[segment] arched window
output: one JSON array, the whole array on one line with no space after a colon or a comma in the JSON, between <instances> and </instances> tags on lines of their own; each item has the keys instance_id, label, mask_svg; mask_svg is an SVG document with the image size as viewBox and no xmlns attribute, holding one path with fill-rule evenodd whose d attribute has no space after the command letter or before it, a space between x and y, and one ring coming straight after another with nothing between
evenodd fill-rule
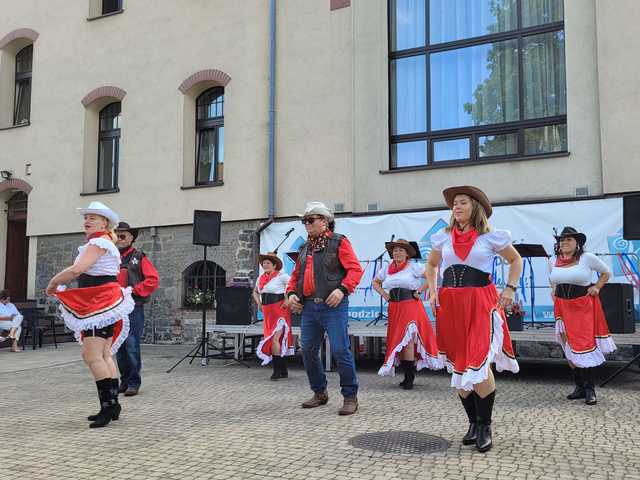
<instances>
[{"instance_id":1,"label":"arched window","mask_svg":"<svg viewBox=\"0 0 640 480\"><path fill-rule=\"evenodd\" d=\"M108 105L101 110L99 116L98 162L98 178L97 191L107 191L116 189L118 185L119 143L120 138L121 102L115 102Z\"/></svg>"},{"instance_id":2,"label":"arched window","mask_svg":"<svg viewBox=\"0 0 640 480\"><path fill-rule=\"evenodd\" d=\"M196 185L203 185L222 181L223 175L224 151L224 87L214 87L203 92L196 100L196 177L195 181Z\"/></svg>"},{"instance_id":3,"label":"arched window","mask_svg":"<svg viewBox=\"0 0 640 480\"><path fill-rule=\"evenodd\" d=\"M205 271L205 261L198 261L189 266L183 273L183 307L197 309L202 308L202 302L208 307L213 307L215 291L218 287L224 287L226 284L226 271L214 262L206 261L206 274Z\"/></svg>"},{"instance_id":4,"label":"arched window","mask_svg":"<svg viewBox=\"0 0 640 480\"><path fill-rule=\"evenodd\" d=\"M31 85L32 81L32 69L33 45L28 45L20 50L16 55L15 60L15 83L14 106L13 125L19 125L28 124L30 120Z\"/></svg>"}]
</instances>

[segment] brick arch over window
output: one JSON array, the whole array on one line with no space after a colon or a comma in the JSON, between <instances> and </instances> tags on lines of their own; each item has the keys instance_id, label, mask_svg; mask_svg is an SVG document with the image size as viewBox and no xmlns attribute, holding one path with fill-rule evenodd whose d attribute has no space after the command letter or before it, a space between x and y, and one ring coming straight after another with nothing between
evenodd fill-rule
<instances>
[{"instance_id":1,"label":"brick arch over window","mask_svg":"<svg viewBox=\"0 0 640 480\"><path fill-rule=\"evenodd\" d=\"M0 49L2 49L15 40L20 39L27 39L34 43L39 36L39 33L31 29L26 28L22 28L13 31L7 34L0 39Z\"/></svg>"},{"instance_id":2,"label":"brick arch over window","mask_svg":"<svg viewBox=\"0 0 640 480\"><path fill-rule=\"evenodd\" d=\"M209 69L197 72L185 79L179 87L180 93L186 94L191 88L200 83L205 82L211 82L218 86L224 87L231 81L231 77L226 73L216 69Z\"/></svg>"},{"instance_id":3,"label":"brick arch over window","mask_svg":"<svg viewBox=\"0 0 640 480\"><path fill-rule=\"evenodd\" d=\"M101 98L107 97L114 98L122 102L127 92L118 87L112 86L104 86L95 89L90 92L82 99L82 103L85 108L95 101Z\"/></svg>"},{"instance_id":4,"label":"brick arch over window","mask_svg":"<svg viewBox=\"0 0 640 480\"><path fill-rule=\"evenodd\" d=\"M11 179L0 182L0 193L10 190L17 190L29 194L32 190L32 186L24 180L16 178Z\"/></svg>"}]
</instances>

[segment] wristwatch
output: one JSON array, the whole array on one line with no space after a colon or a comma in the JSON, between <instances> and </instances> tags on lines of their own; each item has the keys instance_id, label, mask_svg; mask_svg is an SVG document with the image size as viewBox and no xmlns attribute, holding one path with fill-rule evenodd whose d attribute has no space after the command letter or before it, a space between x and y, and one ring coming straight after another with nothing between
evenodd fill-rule
<instances>
[{"instance_id":1,"label":"wristwatch","mask_svg":"<svg viewBox=\"0 0 640 480\"><path fill-rule=\"evenodd\" d=\"M517 287L513 285L509 284L507 284L506 283L505 288L509 288L515 293L517 291Z\"/></svg>"}]
</instances>

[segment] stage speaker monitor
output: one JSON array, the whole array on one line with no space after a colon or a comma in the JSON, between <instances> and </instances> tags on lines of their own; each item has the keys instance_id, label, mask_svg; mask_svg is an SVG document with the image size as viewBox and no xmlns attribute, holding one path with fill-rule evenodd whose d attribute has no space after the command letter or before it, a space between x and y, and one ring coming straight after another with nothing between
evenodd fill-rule
<instances>
[{"instance_id":1,"label":"stage speaker monitor","mask_svg":"<svg viewBox=\"0 0 640 480\"><path fill-rule=\"evenodd\" d=\"M194 210L193 231L193 245L216 246L220 244L221 218L221 211Z\"/></svg>"},{"instance_id":2,"label":"stage speaker monitor","mask_svg":"<svg viewBox=\"0 0 640 480\"><path fill-rule=\"evenodd\" d=\"M608 283L600 290L600 297L603 308L609 327L611 333L635 333L635 321L634 298L633 286L631 284L615 283Z\"/></svg>"},{"instance_id":3,"label":"stage speaker monitor","mask_svg":"<svg viewBox=\"0 0 640 480\"><path fill-rule=\"evenodd\" d=\"M251 322L251 313L252 289L248 287L221 287L216 290L216 325L249 325Z\"/></svg>"},{"instance_id":4,"label":"stage speaker monitor","mask_svg":"<svg viewBox=\"0 0 640 480\"><path fill-rule=\"evenodd\" d=\"M640 240L640 194L635 194L633 195L627 195L623 197L623 238L627 240Z\"/></svg>"}]
</instances>

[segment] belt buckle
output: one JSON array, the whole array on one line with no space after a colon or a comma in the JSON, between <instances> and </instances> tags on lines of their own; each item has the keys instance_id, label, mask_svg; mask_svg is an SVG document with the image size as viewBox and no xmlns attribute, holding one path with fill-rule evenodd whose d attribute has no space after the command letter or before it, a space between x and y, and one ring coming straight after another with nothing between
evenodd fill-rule
<instances>
[{"instance_id":1,"label":"belt buckle","mask_svg":"<svg viewBox=\"0 0 640 480\"><path fill-rule=\"evenodd\" d=\"M324 303L324 299L318 297L314 297L313 299L313 303L318 304Z\"/></svg>"}]
</instances>

